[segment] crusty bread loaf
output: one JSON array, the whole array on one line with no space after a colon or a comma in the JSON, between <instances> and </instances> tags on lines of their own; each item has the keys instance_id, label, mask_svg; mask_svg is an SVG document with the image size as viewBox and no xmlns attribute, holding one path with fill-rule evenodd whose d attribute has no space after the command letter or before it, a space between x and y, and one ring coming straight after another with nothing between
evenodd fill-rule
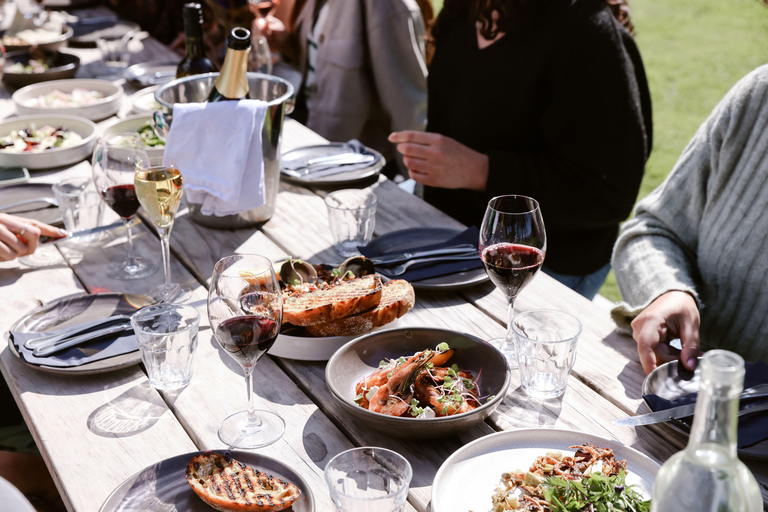
<instances>
[{"instance_id":1,"label":"crusty bread loaf","mask_svg":"<svg viewBox=\"0 0 768 512\"><path fill-rule=\"evenodd\" d=\"M275 512L290 507L300 494L299 489L294 485L258 471L230 457L226 451L224 455L214 452L208 451L191 458L186 471L186 478L195 493L207 504L217 510L224 512L236 511L249 512Z\"/></svg>"},{"instance_id":2,"label":"crusty bread loaf","mask_svg":"<svg viewBox=\"0 0 768 512\"><path fill-rule=\"evenodd\" d=\"M378 273L345 281L330 287L296 295L288 295L284 296L283 321L300 326L306 326L321 322L326 322L343 318L374 308L380 302L382 291L381 279Z\"/></svg>"},{"instance_id":3,"label":"crusty bread loaf","mask_svg":"<svg viewBox=\"0 0 768 512\"><path fill-rule=\"evenodd\" d=\"M406 280L393 280L383 285L381 299L378 306L371 310L349 317L327 322L316 323L306 326L306 330L313 336L346 336L364 333L393 321L412 309L415 303L415 295L412 286Z\"/></svg>"}]
</instances>

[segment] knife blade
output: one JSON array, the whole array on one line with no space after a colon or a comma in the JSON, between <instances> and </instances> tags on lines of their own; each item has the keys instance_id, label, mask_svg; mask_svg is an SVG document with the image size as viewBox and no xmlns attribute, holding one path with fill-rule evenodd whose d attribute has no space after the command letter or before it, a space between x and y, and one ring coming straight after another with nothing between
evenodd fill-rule
<instances>
[{"instance_id":1,"label":"knife blade","mask_svg":"<svg viewBox=\"0 0 768 512\"><path fill-rule=\"evenodd\" d=\"M89 229L72 232L67 232L67 236L60 238L53 238L45 236L41 236L40 240L40 244L45 244L58 242L86 236L110 230L124 226L124 221L118 221L111 224L97 227ZM137 217L130 221L131 228L141 222L139 218Z\"/></svg>"},{"instance_id":2,"label":"knife blade","mask_svg":"<svg viewBox=\"0 0 768 512\"><path fill-rule=\"evenodd\" d=\"M674 419L678 419L693 416L695 409L695 403L688 404L650 413L614 420L611 423L621 426L636 426L647 425L664 422ZM741 399L753 399L768 396L768 385L760 385L747 390L741 395ZM768 409L768 402L754 407L740 410L738 416Z\"/></svg>"}]
</instances>

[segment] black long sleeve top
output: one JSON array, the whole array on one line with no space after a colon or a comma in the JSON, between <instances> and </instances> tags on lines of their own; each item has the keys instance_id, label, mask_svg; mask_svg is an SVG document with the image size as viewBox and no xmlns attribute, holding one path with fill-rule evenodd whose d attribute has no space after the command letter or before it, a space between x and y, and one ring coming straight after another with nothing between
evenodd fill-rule
<instances>
[{"instance_id":1,"label":"black long sleeve top","mask_svg":"<svg viewBox=\"0 0 768 512\"><path fill-rule=\"evenodd\" d=\"M608 264L620 223L628 217L634 204L652 143L651 101L642 61L632 36L616 21L603 0L578 0L563 3L551 16L516 29L482 50L478 48L476 29L468 14L442 24L428 76L428 131L443 134L489 156L489 175L485 192L425 187L425 200L465 224L479 226L489 199L497 195L514 194L531 196L539 201L547 233L546 266L561 274L586 275Z\"/></svg>"}]
</instances>

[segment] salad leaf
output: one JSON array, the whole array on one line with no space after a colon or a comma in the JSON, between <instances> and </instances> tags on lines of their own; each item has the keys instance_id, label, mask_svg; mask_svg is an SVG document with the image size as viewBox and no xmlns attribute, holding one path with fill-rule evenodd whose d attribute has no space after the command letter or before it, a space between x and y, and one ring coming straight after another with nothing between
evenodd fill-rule
<instances>
[{"instance_id":1,"label":"salad leaf","mask_svg":"<svg viewBox=\"0 0 768 512\"><path fill-rule=\"evenodd\" d=\"M604 476L598 473L593 473L579 481L568 480L557 476L548 478L542 486L542 491L545 499L550 505L552 512L580 512L586 510L593 510L597 512L650 512L650 500L645 500L633 487L625 484L626 472L620 471L617 475L609 476Z\"/></svg>"}]
</instances>

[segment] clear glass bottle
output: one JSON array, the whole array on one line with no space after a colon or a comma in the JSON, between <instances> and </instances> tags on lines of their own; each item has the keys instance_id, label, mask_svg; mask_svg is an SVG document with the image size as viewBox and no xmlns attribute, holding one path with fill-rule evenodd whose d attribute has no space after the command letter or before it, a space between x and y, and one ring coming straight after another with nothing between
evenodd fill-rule
<instances>
[{"instance_id":1,"label":"clear glass bottle","mask_svg":"<svg viewBox=\"0 0 768 512\"><path fill-rule=\"evenodd\" d=\"M755 478L750 471L737 457L737 432L739 396L743 388L744 374L744 361L738 354L723 350L714 350L706 353L701 362L701 382L693 422L687 447L674 455L662 466L655 480L652 493L651 512L676 512L685 511L708 512L761 512L763 508L761 493Z\"/></svg>"},{"instance_id":2,"label":"clear glass bottle","mask_svg":"<svg viewBox=\"0 0 768 512\"><path fill-rule=\"evenodd\" d=\"M241 27L235 27L231 32L227 41L227 50L220 74L217 78L208 98L208 102L245 99L248 95L249 89L247 74L248 55L251 45L251 35L249 30Z\"/></svg>"}]
</instances>

